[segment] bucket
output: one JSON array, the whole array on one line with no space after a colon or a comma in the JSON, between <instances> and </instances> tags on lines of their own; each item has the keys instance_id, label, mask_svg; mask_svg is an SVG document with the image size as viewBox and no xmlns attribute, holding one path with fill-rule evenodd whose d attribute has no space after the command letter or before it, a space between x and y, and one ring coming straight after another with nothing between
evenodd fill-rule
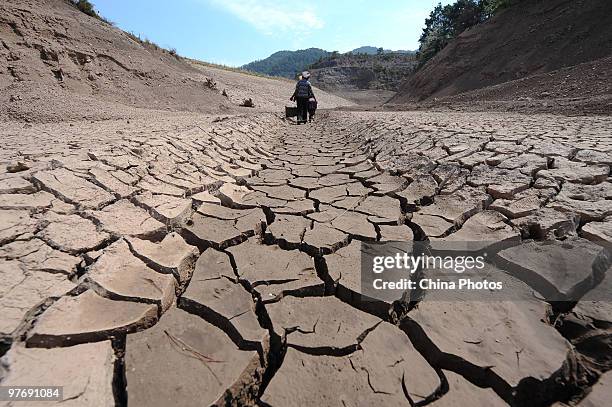
<instances>
[{"instance_id":1,"label":"bucket","mask_svg":"<svg viewBox=\"0 0 612 407\"><path fill-rule=\"evenodd\" d=\"M293 106L285 106L285 114L286 118L295 117L297 117L298 113L298 111L297 107Z\"/></svg>"}]
</instances>

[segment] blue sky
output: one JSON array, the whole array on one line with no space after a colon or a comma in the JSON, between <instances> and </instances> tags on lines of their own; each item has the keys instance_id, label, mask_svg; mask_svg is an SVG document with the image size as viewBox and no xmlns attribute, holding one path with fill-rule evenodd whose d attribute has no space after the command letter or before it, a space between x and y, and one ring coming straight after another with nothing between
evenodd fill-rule
<instances>
[{"instance_id":1,"label":"blue sky","mask_svg":"<svg viewBox=\"0 0 612 407\"><path fill-rule=\"evenodd\" d=\"M425 18L439 0L328 0L312 0L305 2L270 0L92 0L100 14L112 21L121 29L139 34L167 48L176 48L181 55L206 61L236 66L258 59L262 59L279 50L293 50L314 47L345 52L363 45L381 46L387 49L416 49ZM451 0L442 0L444 5Z\"/></svg>"}]
</instances>

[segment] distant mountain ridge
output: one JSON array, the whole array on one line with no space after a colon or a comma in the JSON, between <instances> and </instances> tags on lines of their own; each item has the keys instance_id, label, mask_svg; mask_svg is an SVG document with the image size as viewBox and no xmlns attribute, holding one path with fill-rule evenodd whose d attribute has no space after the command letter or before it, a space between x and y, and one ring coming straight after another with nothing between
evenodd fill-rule
<instances>
[{"instance_id":1,"label":"distant mountain ridge","mask_svg":"<svg viewBox=\"0 0 612 407\"><path fill-rule=\"evenodd\" d=\"M318 48L311 48L293 51L285 50L276 52L264 59L251 62L240 67L242 69L272 76L278 76L290 78L295 78L297 74L314 64L322 61L328 58L340 55L378 55L380 47L371 46L363 46L343 54L336 52L331 52ZM414 54L414 51L399 50L395 51L383 49L382 54Z\"/></svg>"},{"instance_id":2,"label":"distant mountain ridge","mask_svg":"<svg viewBox=\"0 0 612 407\"><path fill-rule=\"evenodd\" d=\"M278 76L290 78L295 78L296 74L302 71L315 62L327 57L333 53L317 48L310 48L302 50L290 51L286 50L277 52L264 59L256 61L243 65L241 69L273 76Z\"/></svg>"},{"instance_id":3,"label":"distant mountain ridge","mask_svg":"<svg viewBox=\"0 0 612 407\"><path fill-rule=\"evenodd\" d=\"M346 53L348 54L360 54L375 55L379 53L380 48L371 46L362 46ZM401 54L414 54L416 51L404 50L395 50L383 49L382 52L384 54L394 53Z\"/></svg>"}]
</instances>

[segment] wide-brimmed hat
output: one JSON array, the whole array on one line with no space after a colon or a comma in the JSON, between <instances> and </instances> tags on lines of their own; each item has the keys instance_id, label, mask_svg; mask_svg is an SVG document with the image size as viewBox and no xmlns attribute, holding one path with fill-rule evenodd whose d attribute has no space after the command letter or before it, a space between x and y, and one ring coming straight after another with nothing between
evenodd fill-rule
<instances>
[{"instance_id":1,"label":"wide-brimmed hat","mask_svg":"<svg viewBox=\"0 0 612 407\"><path fill-rule=\"evenodd\" d=\"M308 79L310 77L310 73L308 71L304 71L303 73L302 71L302 76L304 79Z\"/></svg>"}]
</instances>

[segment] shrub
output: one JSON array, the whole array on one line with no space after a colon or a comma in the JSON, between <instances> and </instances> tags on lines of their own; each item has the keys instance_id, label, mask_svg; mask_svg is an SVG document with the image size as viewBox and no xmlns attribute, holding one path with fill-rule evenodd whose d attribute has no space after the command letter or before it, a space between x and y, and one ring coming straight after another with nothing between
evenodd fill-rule
<instances>
[{"instance_id":1,"label":"shrub","mask_svg":"<svg viewBox=\"0 0 612 407\"><path fill-rule=\"evenodd\" d=\"M99 14L95 9L94 5L90 1L86 0L69 0L70 4L71 4L80 11L90 16L100 20L110 25L114 25L114 23L106 19Z\"/></svg>"}]
</instances>

